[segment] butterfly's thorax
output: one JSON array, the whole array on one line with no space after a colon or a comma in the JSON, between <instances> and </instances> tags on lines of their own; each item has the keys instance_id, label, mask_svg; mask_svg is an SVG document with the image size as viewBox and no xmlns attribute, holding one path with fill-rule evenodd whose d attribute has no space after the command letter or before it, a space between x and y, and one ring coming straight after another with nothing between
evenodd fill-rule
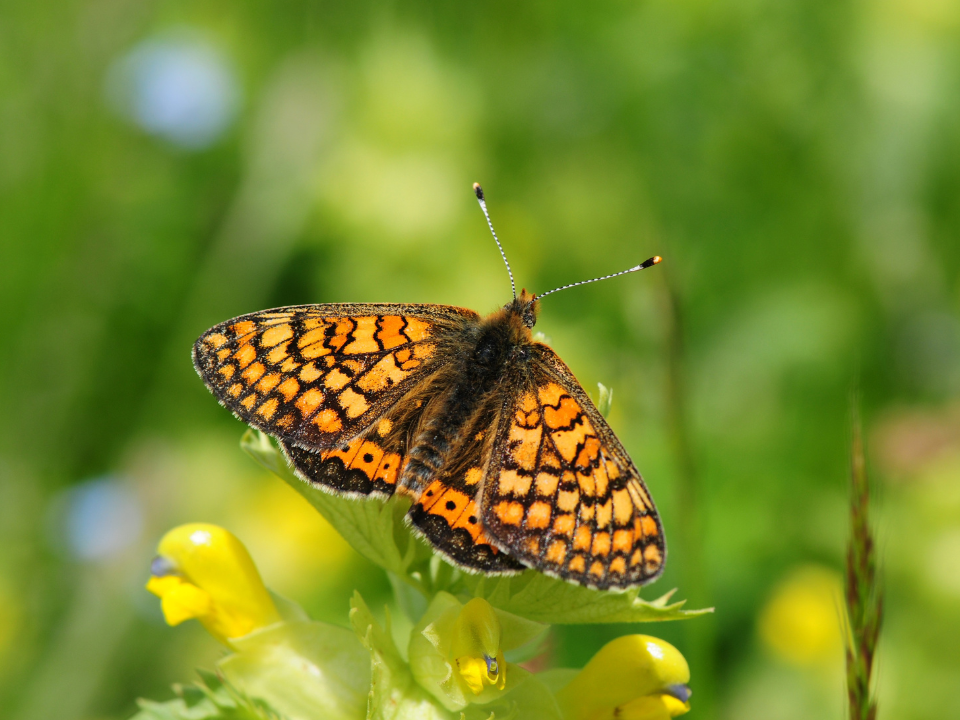
<instances>
[{"instance_id":1,"label":"butterfly's thorax","mask_svg":"<svg viewBox=\"0 0 960 720\"><path fill-rule=\"evenodd\" d=\"M449 465L450 456L459 455L464 445L484 440L485 423L503 399L504 384L509 387L526 362L529 347L533 342L528 322L535 317L535 302L524 293L521 297L469 328L462 336L458 351L444 373L449 378L446 391L436 397L410 441L408 459L400 481L401 486L415 494L435 478L440 469Z\"/></svg>"}]
</instances>

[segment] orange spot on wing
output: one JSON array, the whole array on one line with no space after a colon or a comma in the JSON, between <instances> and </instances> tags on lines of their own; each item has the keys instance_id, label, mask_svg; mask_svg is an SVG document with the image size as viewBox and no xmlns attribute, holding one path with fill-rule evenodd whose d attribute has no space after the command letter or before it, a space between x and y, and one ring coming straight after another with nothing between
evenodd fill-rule
<instances>
[{"instance_id":1,"label":"orange spot on wing","mask_svg":"<svg viewBox=\"0 0 960 720\"><path fill-rule=\"evenodd\" d=\"M464 529L472 536L475 541L479 539L483 532L478 519L479 515L477 506L471 499L463 509L453 526L455 528L460 528Z\"/></svg>"},{"instance_id":2,"label":"orange spot on wing","mask_svg":"<svg viewBox=\"0 0 960 720\"><path fill-rule=\"evenodd\" d=\"M382 358L358 380L357 385L363 390L369 392L382 390L391 385L398 383L405 378L407 374L398 368L393 355L388 354Z\"/></svg>"},{"instance_id":3,"label":"orange spot on wing","mask_svg":"<svg viewBox=\"0 0 960 720\"><path fill-rule=\"evenodd\" d=\"M335 368L328 373L323 382L325 388L333 391L337 391L344 387L349 383L351 378L339 369Z\"/></svg>"},{"instance_id":4,"label":"orange spot on wing","mask_svg":"<svg viewBox=\"0 0 960 720\"><path fill-rule=\"evenodd\" d=\"M265 368L263 364L258 362L255 362L247 367L242 373L242 376L247 383L248 384L253 384L264 374Z\"/></svg>"},{"instance_id":5,"label":"orange spot on wing","mask_svg":"<svg viewBox=\"0 0 960 720\"><path fill-rule=\"evenodd\" d=\"M258 398L257 394L253 392L244 397L240 404L244 406L247 410L251 410L256 403Z\"/></svg>"},{"instance_id":6,"label":"orange spot on wing","mask_svg":"<svg viewBox=\"0 0 960 720\"><path fill-rule=\"evenodd\" d=\"M527 512L525 526L532 529L544 529L549 526L552 512L551 505L545 502L540 501L532 504Z\"/></svg>"},{"instance_id":7,"label":"orange spot on wing","mask_svg":"<svg viewBox=\"0 0 960 720\"><path fill-rule=\"evenodd\" d=\"M626 563L624 558L620 556L613 558L610 564L609 568L609 572L621 575L625 574L626 570Z\"/></svg>"},{"instance_id":8,"label":"orange spot on wing","mask_svg":"<svg viewBox=\"0 0 960 720\"><path fill-rule=\"evenodd\" d=\"M379 421L377 428L377 432L381 437L385 437L389 434L393 427L393 423L389 418L384 418Z\"/></svg>"},{"instance_id":9,"label":"orange spot on wing","mask_svg":"<svg viewBox=\"0 0 960 720\"><path fill-rule=\"evenodd\" d=\"M341 406L345 411L348 418L353 419L357 418L369 409L369 404L364 396L349 388L340 393L338 400Z\"/></svg>"},{"instance_id":10,"label":"orange spot on wing","mask_svg":"<svg viewBox=\"0 0 960 720\"><path fill-rule=\"evenodd\" d=\"M228 380L234 375L236 368L234 365L230 364L224 366L219 369L219 373L224 376L225 379Z\"/></svg>"},{"instance_id":11,"label":"orange spot on wing","mask_svg":"<svg viewBox=\"0 0 960 720\"><path fill-rule=\"evenodd\" d=\"M502 524L517 526L520 524L523 517L524 509L522 504L518 502L511 502L503 501L494 506L494 512Z\"/></svg>"},{"instance_id":12,"label":"orange spot on wing","mask_svg":"<svg viewBox=\"0 0 960 720\"><path fill-rule=\"evenodd\" d=\"M326 326L321 326L314 329L309 330L298 338L297 343L298 348L303 349L314 344L318 344L322 346L326 337Z\"/></svg>"},{"instance_id":13,"label":"orange spot on wing","mask_svg":"<svg viewBox=\"0 0 960 720\"><path fill-rule=\"evenodd\" d=\"M324 394L315 388L311 388L302 393L296 401L296 406L304 418L311 416L320 406L324 401ZM297 383L293 378L288 378L280 387L280 391L285 392L284 387L288 382ZM299 389L299 384L296 388Z\"/></svg>"},{"instance_id":14,"label":"orange spot on wing","mask_svg":"<svg viewBox=\"0 0 960 720\"><path fill-rule=\"evenodd\" d=\"M380 330L377 331L376 338L384 349L391 349L408 342L407 337L401 333L404 323L403 317L398 316L384 316L380 318Z\"/></svg>"},{"instance_id":15,"label":"orange spot on wing","mask_svg":"<svg viewBox=\"0 0 960 720\"><path fill-rule=\"evenodd\" d=\"M613 507L613 516L616 524L620 526L628 526L633 517L634 509L633 504L626 489L617 490L612 493Z\"/></svg>"},{"instance_id":16,"label":"orange spot on wing","mask_svg":"<svg viewBox=\"0 0 960 720\"><path fill-rule=\"evenodd\" d=\"M241 338L254 332L256 328L256 324L252 321L240 321L230 326L230 330L237 338Z\"/></svg>"},{"instance_id":17,"label":"orange spot on wing","mask_svg":"<svg viewBox=\"0 0 960 720\"><path fill-rule=\"evenodd\" d=\"M548 427L552 429L565 427L569 426L573 423L581 416L582 412L580 407L573 398L568 396L562 398L558 407L545 406L543 411L544 415L544 419Z\"/></svg>"},{"instance_id":18,"label":"orange spot on wing","mask_svg":"<svg viewBox=\"0 0 960 720\"><path fill-rule=\"evenodd\" d=\"M537 389L540 403L544 405L555 406L559 403L561 397L565 395L564 389L555 383L549 383Z\"/></svg>"},{"instance_id":19,"label":"orange spot on wing","mask_svg":"<svg viewBox=\"0 0 960 720\"><path fill-rule=\"evenodd\" d=\"M589 573L597 578L603 577L604 573L604 568L602 563L598 559L592 563L590 568Z\"/></svg>"},{"instance_id":20,"label":"orange spot on wing","mask_svg":"<svg viewBox=\"0 0 960 720\"><path fill-rule=\"evenodd\" d=\"M614 551L624 553L624 554L629 553L633 543L633 533L629 530L618 530L614 532L613 539L613 547Z\"/></svg>"},{"instance_id":21,"label":"orange spot on wing","mask_svg":"<svg viewBox=\"0 0 960 720\"><path fill-rule=\"evenodd\" d=\"M522 497L526 496L529 490L532 480L530 476L522 476L513 470L506 470L501 472L498 482L498 493L501 495L512 495Z\"/></svg>"},{"instance_id":22,"label":"orange spot on wing","mask_svg":"<svg viewBox=\"0 0 960 720\"><path fill-rule=\"evenodd\" d=\"M643 554L646 564L658 566L662 563L662 554L659 548L653 544L649 544L644 549Z\"/></svg>"},{"instance_id":23,"label":"orange spot on wing","mask_svg":"<svg viewBox=\"0 0 960 720\"><path fill-rule=\"evenodd\" d=\"M261 337L260 342L261 347L273 347L284 341L290 340L293 336L293 331L291 326L287 323L276 325L271 327L264 332Z\"/></svg>"},{"instance_id":24,"label":"orange spot on wing","mask_svg":"<svg viewBox=\"0 0 960 720\"><path fill-rule=\"evenodd\" d=\"M482 472L479 468L473 467L475 468L470 468L466 471L464 479L465 484L469 486L476 485L482 478Z\"/></svg>"},{"instance_id":25,"label":"orange spot on wing","mask_svg":"<svg viewBox=\"0 0 960 720\"><path fill-rule=\"evenodd\" d=\"M261 379L257 385L257 390L262 393L266 394L275 388L279 383L282 376L278 373L270 373L261 378Z\"/></svg>"},{"instance_id":26,"label":"orange spot on wing","mask_svg":"<svg viewBox=\"0 0 960 720\"><path fill-rule=\"evenodd\" d=\"M542 434L542 427L538 426L531 429L527 429L515 424L510 429L509 439L511 446L510 454L515 463L522 469L531 472L535 469L538 450Z\"/></svg>"},{"instance_id":27,"label":"orange spot on wing","mask_svg":"<svg viewBox=\"0 0 960 720\"><path fill-rule=\"evenodd\" d=\"M541 472L536 477L536 486L537 494L542 496L551 497L556 493L559 481L559 476Z\"/></svg>"},{"instance_id":28,"label":"orange spot on wing","mask_svg":"<svg viewBox=\"0 0 960 720\"><path fill-rule=\"evenodd\" d=\"M577 507L579 503L579 490L566 491L562 490L557 494L557 507L566 512L573 512Z\"/></svg>"},{"instance_id":29,"label":"orange spot on wing","mask_svg":"<svg viewBox=\"0 0 960 720\"><path fill-rule=\"evenodd\" d=\"M583 556L579 555L575 555L570 561L568 565L569 571L573 573L582 574L585 568L585 561Z\"/></svg>"},{"instance_id":30,"label":"orange spot on wing","mask_svg":"<svg viewBox=\"0 0 960 720\"><path fill-rule=\"evenodd\" d=\"M256 351L251 345L245 344L238 349L234 354L234 356L240 368L245 368L256 359Z\"/></svg>"},{"instance_id":31,"label":"orange spot on wing","mask_svg":"<svg viewBox=\"0 0 960 720\"><path fill-rule=\"evenodd\" d=\"M596 516L596 525L600 528L607 528L610 524L612 513L612 501L609 497L605 503L597 505Z\"/></svg>"},{"instance_id":32,"label":"orange spot on wing","mask_svg":"<svg viewBox=\"0 0 960 720\"><path fill-rule=\"evenodd\" d=\"M352 334L353 341L342 348L341 352L345 354L362 354L378 352L381 349L375 338L376 328L376 317L364 317L354 318L356 326Z\"/></svg>"},{"instance_id":33,"label":"orange spot on wing","mask_svg":"<svg viewBox=\"0 0 960 720\"><path fill-rule=\"evenodd\" d=\"M321 371L317 369L315 363L311 362L301 367L299 374L300 380L308 384L313 382L321 376Z\"/></svg>"},{"instance_id":34,"label":"orange spot on wing","mask_svg":"<svg viewBox=\"0 0 960 720\"><path fill-rule=\"evenodd\" d=\"M272 365L276 365L284 360L288 357L288 349L289 343L284 343L275 347L268 352L266 356L267 361Z\"/></svg>"},{"instance_id":35,"label":"orange spot on wing","mask_svg":"<svg viewBox=\"0 0 960 720\"><path fill-rule=\"evenodd\" d=\"M586 550L591 546L592 535L588 526L582 525L576 531L573 545L575 550Z\"/></svg>"},{"instance_id":36,"label":"orange spot on wing","mask_svg":"<svg viewBox=\"0 0 960 720\"><path fill-rule=\"evenodd\" d=\"M553 528L553 532L559 535L570 536L573 532L575 525L575 516L572 514L563 514L557 516L554 521Z\"/></svg>"},{"instance_id":37,"label":"orange spot on wing","mask_svg":"<svg viewBox=\"0 0 960 720\"><path fill-rule=\"evenodd\" d=\"M658 530L656 522L651 515L645 515L640 518L640 533L644 536L650 536L650 537L658 535Z\"/></svg>"},{"instance_id":38,"label":"orange spot on wing","mask_svg":"<svg viewBox=\"0 0 960 720\"><path fill-rule=\"evenodd\" d=\"M374 479L379 480L389 485L396 485L401 464L401 456L396 453L386 453L378 466Z\"/></svg>"},{"instance_id":39,"label":"orange spot on wing","mask_svg":"<svg viewBox=\"0 0 960 720\"><path fill-rule=\"evenodd\" d=\"M235 383L229 387L227 392L234 398L238 397L244 389L242 384L238 383Z\"/></svg>"},{"instance_id":40,"label":"orange spot on wing","mask_svg":"<svg viewBox=\"0 0 960 720\"><path fill-rule=\"evenodd\" d=\"M336 412L330 408L326 408L319 413L313 420L313 422L321 432L328 433L334 433L342 430L342 423Z\"/></svg>"},{"instance_id":41,"label":"orange spot on wing","mask_svg":"<svg viewBox=\"0 0 960 720\"><path fill-rule=\"evenodd\" d=\"M324 397L322 393L315 389L309 389L297 402L297 406L305 417L309 414L305 408L309 408L309 412L312 412L319 404L323 402ZM286 402L290 402L297 394L300 390L300 386L296 379L288 377L279 385L278 390L284 397ZM300 406L302 401L303 407Z\"/></svg>"},{"instance_id":42,"label":"orange spot on wing","mask_svg":"<svg viewBox=\"0 0 960 720\"><path fill-rule=\"evenodd\" d=\"M384 455L383 449L374 443L369 441L363 441L349 466L350 469L356 469L362 471L368 478L373 479Z\"/></svg>"},{"instance_id":43,"label":"orange spot on wing","mask_svg":"<svg viewBox=\"0 0 960 720\"><path fill-rule=\"evenodd\" d=\"M266 419L272 418L278 407L279 403L278 398L274 397L269 399L258 407L257 413Z\"/></svg>"},{"instance_id":44,"label":"orange spot on wing","mask_svg":"<svg viewBox=\"0 0 960 720\"><path fill-rule=\"evenodd\" d=\"M548 548L546 555L546 560L551 563L558 565L561 565L566 556L567 548L567 544L561 540L554 540Z\"/></svg>"},{"instance_id":45,"label":"orange spot on wing","mask_svg":"<svg viewBox=\"0 0 960 720\"><path fill-rule=\"evenodd\" d=\"M215 349L222 347L228 340L226 336L220 333L215 333L210 335L209 335L204 339L204 343Z\"/></svg>"},{"instance_id":46,"label":"orange spot on wing","mask_svg":"<svg viewBox=\"0 0 960 720\"><path fill-rule=\"evenodd\" d=\"M407 325L403 333L413 342L417 342L426 339L430 334L431 326L426 322L416 318L406 317Z\"/></svg>"},{"instance_id":47,"label":"orange spot on wing","mask_svg":"<svg viewBox=\"0 0 960 720\"><path fill-rule=\"evenodd\" d=\"M610 553L611 541L610 534L607 532L599 532L594 535L591 552L594 556L601 556L605 557Z\"/></svg>"}]
</instances>

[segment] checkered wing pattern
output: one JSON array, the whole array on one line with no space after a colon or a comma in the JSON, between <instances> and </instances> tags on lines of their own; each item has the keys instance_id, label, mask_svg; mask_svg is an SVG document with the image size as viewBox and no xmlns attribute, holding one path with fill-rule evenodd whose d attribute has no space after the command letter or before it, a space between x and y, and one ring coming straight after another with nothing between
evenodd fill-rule
<instances>
[{"instance_id":1,"label":"checkered wing pattern","mask_svg":"<svg viewBox=\"0 0 960 720\"><path fill-rule=\"evenodd\" d=\"M534 344L535 355L501 419L484 482L483 524L498 546L524 564L577 583L598 588L627 587L647 582L659 576L665 559L664 537L658 514L637 469L605 421L562 360L546 345Z\"/></svg>"}]
</instances>

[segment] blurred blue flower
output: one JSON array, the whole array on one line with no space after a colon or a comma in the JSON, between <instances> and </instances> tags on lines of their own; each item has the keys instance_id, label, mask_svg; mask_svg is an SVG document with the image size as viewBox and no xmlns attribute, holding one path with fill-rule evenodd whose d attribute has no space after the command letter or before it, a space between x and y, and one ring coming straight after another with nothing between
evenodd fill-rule
<instances>
[{"instance_id":1,"label":"blurred blue flower","mask_svg":"<svg viewBox=\"0 0 960 720\"><path fill-rule=\"evenodd\" d=\"M84 560L102 560L118 554L140 538L143 525L143 511L138 496L117 478L109 476L85 482L71 489L67 493L64 516L65 527L64 531L68 548L72 555Z\"/></svg>"},{"instance_id":2,"label":"blurred blue flower","mask_svg":"<svg viewBox=\"0 0 960 720\"><path fill-rule=\"evenodd\" d=\"M237 113L240 91L234 70L227 58L201 36L191 32L146 39L113 64L107 76L107 95L115 109L150 134L157 135L178 146L190 149L201 149L214 143L231 124Z\"/></svg>"}]
</instances>

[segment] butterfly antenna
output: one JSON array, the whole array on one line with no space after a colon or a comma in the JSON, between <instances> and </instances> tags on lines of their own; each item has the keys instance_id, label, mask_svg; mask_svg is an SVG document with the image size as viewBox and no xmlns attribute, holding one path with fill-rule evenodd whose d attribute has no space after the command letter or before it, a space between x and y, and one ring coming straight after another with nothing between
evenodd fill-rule
<instances>
[{"instance_id":1,"label":"butterfly antenna","mask_svg":"<svg viewBox=\"0 0 960 720\"><path fill-rule=\"evenodd\" d=\"M483 191L479 183L474 183L473 188L478 201L487 221L490 230L495 240L500 253L507 268L510 279L514 299L516 299L515 281L508 261L492 224L487 208Z\"/></svg>"},{"instance_id":2,"label":"butterfly antenna","mask_svg":"<svg viewBox=\"0 0 960 720\"><path fill-rule=\"evenodd\" d=\"M550 294L566 289L616 277L641 270L645 269L661 262L662 258L659 256L654 256L640 264L631 268L612 274L559 287L547 292L538 295L538 298L542 298Z\"/></svg>"}]
</instances>

